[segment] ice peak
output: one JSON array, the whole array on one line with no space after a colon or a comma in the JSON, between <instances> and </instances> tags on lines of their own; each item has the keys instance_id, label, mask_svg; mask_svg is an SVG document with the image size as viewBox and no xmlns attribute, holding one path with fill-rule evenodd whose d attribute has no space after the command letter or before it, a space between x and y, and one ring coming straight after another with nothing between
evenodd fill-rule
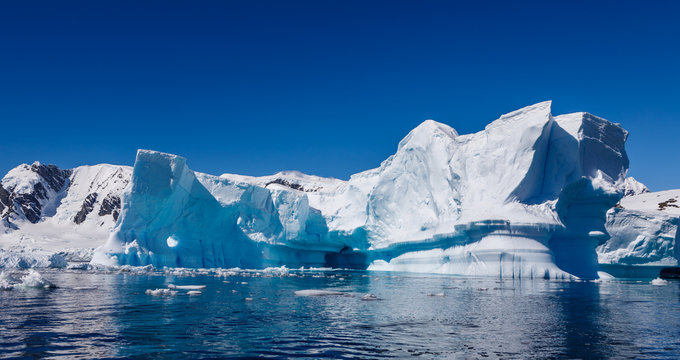
<instances>
[{"instance_id":1,"label":"ice peak","mask_svg":"<svg viewBox=\"0 0 680 360\"><path fill-rule=\"evenodd\" d=\"M537 112L546 112L546 110L549 114L551 110L552 100L549 100L530 105L522 108L503 115L499 118L506 119L516 117L520 117L528 113Z\"/></svg>"},{"instance_id":2,"label":"ice peak","mask_svg":"<svg viewBox=\"0 0 680 360\"><path fill-rule=\"evenodd\" d=\"M409 134L400 141L398 148L400 149L408 145L421 145L426 144L437 138L448 138L452 139L458 136L457 130L445 124L434 121L434 120L429 119L424 121L415 128L409 132Z\"/></svg>"}]
</instances>

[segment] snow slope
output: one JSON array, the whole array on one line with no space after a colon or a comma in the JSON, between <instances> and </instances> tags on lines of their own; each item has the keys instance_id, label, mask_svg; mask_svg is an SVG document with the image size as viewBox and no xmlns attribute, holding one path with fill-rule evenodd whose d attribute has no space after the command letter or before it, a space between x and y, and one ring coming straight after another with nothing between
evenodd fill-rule
<instances>
[{"instance_id":1,"label":"snow slope","mask_svg":"<svg viewBox=\"0 0 680 360\"><path fill-rule=\"evenodd\" d=\"M549 102L543 102L502 116L479 133L460 135L449 126L428 119L400 141L397 152L376 168L354 175L347 181L315 177L292 172L257 178L226 174L219 177L192 172L180 156L145 150L138 151L131 184L124 195L120 219L106 244L99 248L92 262L113 265L119 264L200 267L214 267L287 265L365 267L372 269L521 277L597 277L596 246L606 241L605 214L623 196L628 162L624 147L627 132L617 125L583 112L552 117Z\"/></svg>"},{"instance_id":2,"label":"snow slope","mask_svg":"<svg viewBox=\"0 0 680 360\"><path fill-rule=\"evenodd\" d=\"M676 245L680 237L678 229L680 221L680 189L655 192L645 192L623 198L618 206L607 213L607 229L611 235L611 239L597 248L599 262L609 264L640 265L660 265L677 266L680 252Z\"/></svg>"}]
</instances>

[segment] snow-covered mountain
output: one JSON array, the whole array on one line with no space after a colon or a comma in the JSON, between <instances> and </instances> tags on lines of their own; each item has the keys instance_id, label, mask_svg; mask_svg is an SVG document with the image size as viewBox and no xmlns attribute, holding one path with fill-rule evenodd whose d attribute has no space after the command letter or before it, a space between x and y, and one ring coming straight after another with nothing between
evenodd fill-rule
<instances>
[{"instance_id":1,"label":"snow-covered mountain","mask_svg":"<svg viewBox=\"0 0 680 360\"><path fill-rule=\"evenodd\" d=\"M552 117L548 101L505 114L476 134L460 135L450 126L428 120L409 133L399 144L397 151L377 168L354 175L347 181L319 178L296 173L281 173L270 177L256 178L231 175L214 176L190 171L183 157L140 149L133 170L132 183L124 195L120 219L106 244L97 250L93 263L201 267L256 267L285 264L292 266L353 266L384 270L534 277L597 277L596 246L606 241L605 214L624 195L628 162L624 147L627 132L618 125L583 112Z\"/></svg>"},{"instance_id":2,"label":"snow-covered mountain","mask_svg":"<svg viewBox=\"0 0 680 360\"><path fill-rule=\"evenodd\" d=\"M0 267L9 263L17 264L22 263L29 264L52 263L46 259L58 252L65 253L72 257L88 259L92 250L104 242L119 216L123 190L130 182L132 167L103 164L92 166L83 166L72 169L60 169L53 165L46 165L36 162L31 165L23 164L9 171L0 184Z\"/></svg>"},{"instance_id":3,"label":"snow-covered mountain","mask_svg":"<svg viewBox=\"0 0 680 360\"><path fill-rule=\"evenodd\" d=\"M55 212L60 195L68 186L72 170L62 170L53 165L46 165L36 162L31 165L23 164L9 171L0 183L0 216L4 225L8 227L17 227L12 223L25 221L36 223L40 221L45 213L48 217Z\"/></svg>"},{"instance_id":4,"label":"snow-covered mountain","mask_svg":"<svg viewBox=\"0 0 680 360\"><path fill-rule=\"evenodd\" d=\"M624 184L624 196L627 197L641 194L650 192L650 190L642 183L638 181L633 177L626 177Z\"/></svg>"},{"instance_id":5,"label":"snow-covered mountain","mask_svg":"<svg viewBox=\"0 0 680 360\"><path fill-rule=\"evenodd\" d=\"M606 227L612 238L597 248L599 262L609 264L638 265L661 265L676 266L680 257L680 250L676 245L680 239L680 232L677 228L680 224L680 189L655 192L643 192L633 195L624 197L616 207L608 210Z\"/></svg>"}]
</instances>

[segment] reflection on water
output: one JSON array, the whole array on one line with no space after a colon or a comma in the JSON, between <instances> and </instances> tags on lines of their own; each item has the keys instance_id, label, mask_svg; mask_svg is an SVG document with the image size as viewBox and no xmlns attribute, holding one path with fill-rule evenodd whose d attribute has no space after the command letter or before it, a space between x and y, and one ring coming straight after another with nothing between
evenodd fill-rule
<instances>
[{"instance_id":1,"label":"reflection on water","mask_svg":"<svg viewBox=\"0 0 680 360\"><path fill-rule=\"evenodd\" d=\"M0 357L28 357L60 356L91 358L199 358L260 356L277 358L295 356L348 358L419 357L426 358L535 358L558 357L581 358L680 358L680 283L674 282L667 286L651 286L648 281L582 282L521 281L364 272L295 272L283 277L250 276L243 274L226 277L203 276L181 277L163 274L114 274L59 271L46 273L45 277L60 287L52 290L17 290L0 292ZM144 290L166 287L170 283L208 285L201 296L187 296L183 290L177 296L149 296ZM354 296L298 297L293 292L302 289L330 289L349 293ZM360 297L369 292L380 299L366 302ZM427 296L440 293L446 296Z\"/></svg>"}]
</instances>

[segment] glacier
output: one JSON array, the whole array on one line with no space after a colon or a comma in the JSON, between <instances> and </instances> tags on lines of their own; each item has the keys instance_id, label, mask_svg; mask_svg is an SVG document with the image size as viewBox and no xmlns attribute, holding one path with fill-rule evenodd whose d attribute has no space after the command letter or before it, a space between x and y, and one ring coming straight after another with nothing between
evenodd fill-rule
<instances>
[{"instance_id":1,"label":"glacier","mask_svg":"<svg viewBox=\"0 0 680 360\"><path fill-rule=\"evenodd\" d=\"M176 267L210 267L325 266L381 270L512 277L597 279L597 248L610 239L606 227L607 212L620 201L626 190L628 159L625 151L626 131L619 125L587 113L552 116L549 100L501 116L477 133L462 135L448 125L428 120L416 127L398 145L396 152L376 168L353 175L347 181L317 177L294 172L284 172L262 178L228 174L215 176L192 171L181 156L139 149L128 186L124 190L119 218L106 243L97 248L91 263L106 265L146 265Z\"/></svg>"}]
</instances>

